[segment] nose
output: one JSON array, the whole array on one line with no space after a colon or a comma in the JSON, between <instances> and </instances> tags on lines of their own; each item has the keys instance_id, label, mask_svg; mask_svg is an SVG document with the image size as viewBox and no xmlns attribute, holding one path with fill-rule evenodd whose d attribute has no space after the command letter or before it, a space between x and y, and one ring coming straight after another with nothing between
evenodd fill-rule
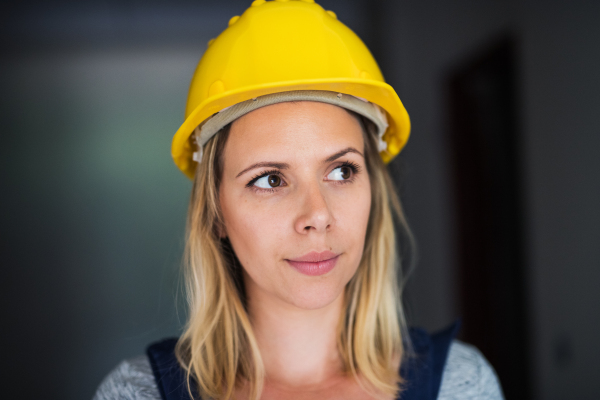
<instances>
[{"instance_id":1,"label":"nose","mask_svg":"<svg viewBox=\"0 0 600 400\"><path fill-rule=\"evenodd\" d=\"M324 233L330 230L334 222L332 214L327 203L327 201L318 184L309 186L302 191L300 203L300 211L295 222L295 229L298 233L307 234L311 231L317 233Z\"/></svg>"}]
</instances>

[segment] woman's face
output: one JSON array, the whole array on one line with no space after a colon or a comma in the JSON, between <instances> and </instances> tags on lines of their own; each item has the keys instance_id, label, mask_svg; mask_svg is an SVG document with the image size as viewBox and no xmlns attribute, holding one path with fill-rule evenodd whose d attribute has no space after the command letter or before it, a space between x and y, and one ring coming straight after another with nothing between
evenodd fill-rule
<instances>
[{"instance_id":1,"label":"woman's face","mask_svg":"<svg viewBox=\"0 0 600 400\"><path fill-rule=\"evenodd\" d=\"M224 221L225 231L244 270L244 280L249 301L260 299L283 302L303 309L317 309L330 304L342 294L345 286L355 273L362 256L371 202L370 182L366 168L362 130L359 121L342 108L319 102L302 101L293 103L279 103L255 110L241 117L232 124L223 155L223 174L220 186L220 200Z\"/></svg>"}]
</instances>

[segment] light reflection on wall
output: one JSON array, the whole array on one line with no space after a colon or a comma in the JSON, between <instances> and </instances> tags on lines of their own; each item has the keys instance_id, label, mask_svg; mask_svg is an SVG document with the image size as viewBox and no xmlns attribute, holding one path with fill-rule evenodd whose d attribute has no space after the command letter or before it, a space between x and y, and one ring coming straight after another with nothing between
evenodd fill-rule
<instances>
[{"instance_id":1,"label":"light reflection on wall","mask_svg":"<svg viewBox=\"0 0 600 400\"><path fill-rule=\"evenodd\" d=\"M52 315L40 332L56 338L47 360L39 360L43 366L57 356L64 360L68 384L54 388L61 398L81 398L93 389L119 359L143 353L144 344L162 337L177 335L183 316L176 316L175 298L187 203L191 184L175 167L170 157L170 140L182 120L188 82L198 59L198 49L176 50L165 48L146 51L105 50L12 59L3 69L1 87L7 101L3 106L12 137L11 151L2 155L11 167L15 213L27 212L28 219L18 223L31 238L30 248L14 248L14 253L33 251L33 259L28 262L21 258L14 266L13 279L27 279L22 274L34 264L44 263L48 272L43 293L34 288L27 294L33 301L16 318L26 320L27 316ZM39 332L23 333L36 343ZM87 372L82 374L81 365L87 365Z\"/></svg>"}]
</instances>

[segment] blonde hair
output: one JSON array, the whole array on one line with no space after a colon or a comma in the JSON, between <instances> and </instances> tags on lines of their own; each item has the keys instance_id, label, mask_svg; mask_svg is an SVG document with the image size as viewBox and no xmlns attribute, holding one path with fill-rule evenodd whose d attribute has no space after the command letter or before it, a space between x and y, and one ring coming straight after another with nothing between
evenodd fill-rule
<instances>
[{"instance_id":1,"label":"blonde hair","mask_svg":"<svg viewBox=\"0 0 600 400\"><path fill-rule=\"evenodd\" d=\"M250 399L255 400L260 397L265 373L260 353L245 306L246 299L241 274L241 266L227 239L220 239L222 223L218 191L222 170L222 155L229 133L230 123L206 143L202 160L197 166L188 215L185 261L185 279L189 316L184 332L176 346L177 359L187 373L188 389L193 398L191 381L195 381L200 395L204 398L223 400L232 398L237 384L248 383ZM401 300L399 257L396 251L396 238L393 220L394 213L410 244L412 239L403 215L402 209L385 166L379 156L375 141L374 126L370 121L348 111L360 120L363 130L366 164L371 184L371 207L362 259L355 275L346 286L344 312L340 319L338 331L338 348L345 366L365 389L374 394L389 396L397 394L401 380L397 366L404 355L407 338Z\"/></svg>"}]
</instances>

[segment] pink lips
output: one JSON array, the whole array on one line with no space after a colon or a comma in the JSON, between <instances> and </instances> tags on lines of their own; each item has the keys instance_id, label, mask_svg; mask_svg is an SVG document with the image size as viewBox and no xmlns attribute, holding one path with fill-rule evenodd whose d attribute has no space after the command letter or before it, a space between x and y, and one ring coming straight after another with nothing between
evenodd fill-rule
<instances>
[{"instance_id":1,"label":"pink lips","mask_svg":"<svg viewBox=\"0 0 600 400\"><path fill-rule=\"evenodd\" d=\"M313 251L303 256L293 259L288 259L286 260L290 265L303 274L311 276L316 276L325 274L334 268L339 257L339 255L329 251L325 251L320 253Z\"/></svg>"}]
</instances>

